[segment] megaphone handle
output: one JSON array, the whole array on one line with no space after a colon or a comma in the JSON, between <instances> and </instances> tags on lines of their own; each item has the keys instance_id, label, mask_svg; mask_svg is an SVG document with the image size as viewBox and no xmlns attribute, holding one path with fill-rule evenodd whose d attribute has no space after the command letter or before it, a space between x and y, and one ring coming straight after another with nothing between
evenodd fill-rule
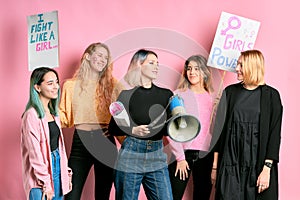
<instances>
[{"instance_id":1,"label":"megaphone handle","mask_svg":"<svg viewBox=\"0 0 300 200\"><path fill-rule=\"evenodd\" d=\"M166 111L170 104L170 100L167 105L161 114L148 125L150 127L155 127L153 126L157 127L162 126L160 125L167 123L165 122L159 125L155 126L155 124L159 121Z\"/></svg>"},{"instance_id":2,"label":"megaphone handle","mask_svg":"<svg viewBox=\"0 0 300 200\"><path fill-rule=\"evenodd\" d=\"M149 127L155 129L160 127L167 123L172 119L174 118L169 118L169 119L162 123L158 125L150 127L152 126L148 125L149 126L151 126ZM155 125L155 124L154 123L154 125Z\"/></svg>"},{"instance_id":3,"label":"megaphone handle","mask_svg":"<svg viewBox=\"0 0 300 200\"><path fill-rule=\"evenodd\" d=\"M161 118L164 114L169 106L171 102L172 101L169 101L164 110L156 119L151 122L148 126L153 128L157 128L169 122L171 118L169 119L163 123L156 126L155 125ZM177 94L173 95L172 97L176 96L181 97Z\"/></svg>"}]
</instances>

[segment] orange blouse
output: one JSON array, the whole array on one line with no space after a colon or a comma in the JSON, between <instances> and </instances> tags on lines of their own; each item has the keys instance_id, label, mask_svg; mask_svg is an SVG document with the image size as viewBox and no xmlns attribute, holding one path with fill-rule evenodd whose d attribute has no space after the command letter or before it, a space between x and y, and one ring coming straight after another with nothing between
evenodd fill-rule
<instances>
[{"instance_id":1,"label":"orange blouse","mask_svg":"<svg viewBox=\"0 0 300 200\"><path fill-rule=\"evenodd\" d=\"M80 81L74 79L70 79L65 82L63 86L59 108L60 112L61 123L63 128L68 127L72 127L77 124L108 124L110 120L111 116L109 112L109 108L107 107L100 106L101 99L96 99L96 89L98 85L98 80L89 80L87 84L81 87Z\"/></svg>"}]
</instances>

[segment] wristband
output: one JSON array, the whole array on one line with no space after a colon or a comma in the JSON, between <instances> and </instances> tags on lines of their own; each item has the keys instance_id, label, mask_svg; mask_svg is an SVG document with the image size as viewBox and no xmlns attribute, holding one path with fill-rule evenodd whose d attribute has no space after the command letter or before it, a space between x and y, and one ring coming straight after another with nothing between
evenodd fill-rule
<instances>
[{"instance_id":1,"label":"wristband","mask_svg":"<svg viewBox=\"0 0 300 200\"><path fill-rule=\"evenodd\" d=\"M263 164L269 168L272 168L272 163L270 162L266 162Z\"/></svg>"}]
</instances>

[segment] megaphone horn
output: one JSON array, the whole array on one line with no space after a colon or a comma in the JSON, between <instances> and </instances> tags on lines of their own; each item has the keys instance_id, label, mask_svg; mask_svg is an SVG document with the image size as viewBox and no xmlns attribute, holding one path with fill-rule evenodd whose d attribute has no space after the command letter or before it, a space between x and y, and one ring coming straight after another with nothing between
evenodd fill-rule
<instances>
[{"instance_id":1,"label":"megaphone horn","mask_svg":"<svg viewBox=\"0 0 300 200\"><path fill-rule=\"evenodd\" d=\"M195 117L191 115L186 114L186 111L184 107L184 102L182 98L177 94L177 95L172 96L169 101L171 114L172 116L168 124L168 133L169 137L175 141L180 142L185 142L189 141L193 139L199 134L201 126L199 120Z\"/></svg>"}]
</instances>

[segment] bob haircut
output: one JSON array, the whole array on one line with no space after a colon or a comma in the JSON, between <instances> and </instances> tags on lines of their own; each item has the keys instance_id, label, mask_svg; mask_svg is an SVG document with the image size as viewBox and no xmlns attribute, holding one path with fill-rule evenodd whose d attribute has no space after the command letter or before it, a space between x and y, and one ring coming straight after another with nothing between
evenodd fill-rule
<instances>
[{"instance_id":1,"label":"bob haircut","mask_svg":"<svg viewBox=\"0 0 300 200\"><path fill-rule=\"evenodd\" d=\"M124 77L124 80L132 87L140 86L141 84L141 64L143 64L149 54L153 54L154 55L158 58L157 54L151 50L141 49L134 54L130 62L127 72Z\"/></svg>"},{"instance_id":2,"label":"bob haircut","mask_svg":"<svg viewBox=\"0 0 300 200\"><path fill-rule=\"evenodd\" d=\"M54 69L46 67L40 67L35 69L34 70L31 75L30 80L30 95L29 100L26 106L25 112L32 107L36 110L39 117L40 118L44 118L45 114L45 111L42 103L40 99L38 91L36 90L34 86L36 85L40 85L44 80L44 76L49 72L54 72L59 82L59 79L58 74ZM51 114L55 116L58 116L58 105L60 97L60 86L58 89L58 97L55 99L51 99L48 105Z\"/></svg>"},{"instance_id":3,"label":"bob haircut","mask_svg":"<svg viewBox=\"0 0 300 200\"><path fill-rule=\"evenodd\" d=\"M243 51L240 56L240 60L242 64L241 66L243 75L243 83L247 85L261 85L265 84L264 77L265 68L264 65L264 57L262 53L258 50L246 50L248 51Z\"/></svg>"},{"instance_id":4,"label":"bob haircut","mask_svg":"<svg viewBox=\"0 0 300 200\"><path fill-rule=\"evenodd\" d=\"M196 62L198 67L199 67L199 71L201 75L204 89L209 93L213 92L212 79L211 73L209 67L205 64L207 63L207 59L204 56L200 55L192 55L186 60L184 65L184 69L182 72L181 76L177 89L184 91L190 88L191 84L188 79L187 75L187 71L189 63L192 61Z\"/></svg>"}]
</instances>

